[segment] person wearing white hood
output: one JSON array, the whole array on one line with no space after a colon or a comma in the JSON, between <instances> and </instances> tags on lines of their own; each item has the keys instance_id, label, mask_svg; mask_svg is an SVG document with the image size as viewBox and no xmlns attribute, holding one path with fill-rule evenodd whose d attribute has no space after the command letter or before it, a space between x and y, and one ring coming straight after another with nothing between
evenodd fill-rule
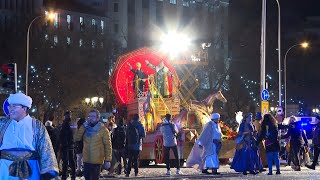
<instances>
[{"instance_id":1,"label":"person wearing white hood","mask_svg":"<svg viewBox=\"0 0 320 180\"><path fill-rule=\"evenodd\" d=\"M34 180L39 179L50 179L58 176L58 166L55 155L50 138L46 129L42 122L29 116L28 111L31 107L32 103L32 98L22 93L17 93L15 94L10 94L8 99L9 105L9 117L0 119L0 179L5 180L10 179L30 179Z\"/></svg>"},{"instance_id":2,"label":"person wearing white hood","mask_svg":"<svg viewBox=\"0 0 320 180\"><path fill-rule=\"evenodd\" d=\"M204 126L203 130L193 148L187 160L187 167L190 167L196 164L200 164L198 168L202 170L202 173L209 174L208 169L212 169L212 174L216 175L220 174L217 170L219 167L219 158L218 160L219 153L221 149L222 136L221 129L219 126L218 122L220 118L220 114L216 113L214 113L210 115L211 120ZM202 154L199 153L198 146L202 150Z\"/></svg>"}]
</instances>

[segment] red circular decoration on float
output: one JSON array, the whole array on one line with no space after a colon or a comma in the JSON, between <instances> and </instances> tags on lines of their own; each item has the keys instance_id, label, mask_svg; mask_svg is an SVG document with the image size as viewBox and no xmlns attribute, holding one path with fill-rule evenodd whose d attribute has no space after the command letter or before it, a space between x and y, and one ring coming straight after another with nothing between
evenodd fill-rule
<instances>
[{"instance_id":1,"label":"red circular decoration on float","mask_svg":"<svg viewBox=\"0 0 320 180\"><path fill-rule=\"evenodd\" d=\"M136 63L141 63L141 70L147 75L155 74L154 70L146 64L145 60L148 60L151 64L155 66L159 65L162 60L164 64L175 77L178 77L175 70L172 65L165 56L161 56L161 54L154 51L148 48L142 48L137 50L136 50L120 56L117 61L115 65L114 69L111 75L109 82L116 96L118 103L123 104L127 104L131 102L134 98L133 83L134 75L129 66L128 63L132 66L133 69L136 69ZM171 95L172 92L172 78L168 75L169 87L169 91ZM146 83L146 87L145 91L147 91L148 83Z\"/></svg>"}]
</instances>

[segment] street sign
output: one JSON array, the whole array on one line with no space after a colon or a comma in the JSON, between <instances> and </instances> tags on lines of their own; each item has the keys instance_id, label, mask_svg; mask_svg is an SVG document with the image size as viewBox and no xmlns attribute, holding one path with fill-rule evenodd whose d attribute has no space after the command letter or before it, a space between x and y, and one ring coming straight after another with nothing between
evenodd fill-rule
<instances>
[{"instance_id":1,"label":"street sign","mask_svg":"<svg viewBox=\"0 0 320 180\"><path fill-rule=\"evenodd\" d=\"M262 117L265 113L266 115L269 111L269 102L267 101L261 101L261 109Z\"/></svg>"},{"instance_id":2,"label":"street sign","mask_svg":"<svg viewBox=\"0 0 320 180\"><path fill-rule=\"evenodd\" d=\"M267 89L264 89L261 93L261 97L263 101L267 101L269 98L269 93Z\"/></svg>"},{"instance_id":3,"label":"street sign","mask_svg":"<svg viewBox=\"0 0 320 180\"><path fill-rule=\"evenodd\" d=\"M8 117L9 113L9 108L8 110L9 103L8 102L8 98L4 101L3 106L3 111Z\"/></svg>"}]
</instances>

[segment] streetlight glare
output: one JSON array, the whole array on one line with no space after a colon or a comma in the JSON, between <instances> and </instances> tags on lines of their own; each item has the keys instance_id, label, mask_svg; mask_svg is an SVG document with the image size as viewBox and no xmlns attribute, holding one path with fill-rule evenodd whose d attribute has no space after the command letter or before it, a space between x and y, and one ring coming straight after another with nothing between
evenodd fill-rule
<instances>
[{"instance_id":1,"label":"streetlight glare","mask_svg":"<svg viewBox=\"0 0 320 180\"><path fill-rule=\"evenodd\" d=\"M309 43L308 42L305 42L301 43L301 46L304 48L308 48L309 47Z\"/></svg>"},{"instance_id":2,"label":"streetlight glare","mask_svg":"<svg viewBox=\"0 0 320 180\"><path fill-rule=\"evenodd\" d=\"M47 19L52 20L56 19L57 17L57 13L53 12L51 12L45 11L45 15Z\"/></svg>"},{"instance_id":3,"label":"streetlight glare","mask_svg":"<svg viewBox=\"0 0 320 180\"><path fill-rule=\"evenodd\" d=\"M162 36L161 39L162 42L161 49L162 50L166 52L168 52L171 57L174 57L180 52L186 51L188 47L190 44L190 40L186 35L175 33L177 32L169 32L169 33Z\"/></svg>"}]
</instances>

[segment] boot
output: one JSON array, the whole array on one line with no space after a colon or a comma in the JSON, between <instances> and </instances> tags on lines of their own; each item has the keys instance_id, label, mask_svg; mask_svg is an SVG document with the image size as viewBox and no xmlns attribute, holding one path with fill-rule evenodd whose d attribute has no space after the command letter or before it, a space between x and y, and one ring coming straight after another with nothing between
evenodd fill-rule
<instances>
[{"instance_id":1,"label":"boot","mask_svg":"<svg viewBox=\"0 0 320 180\"><path fill-rule=\"evenodd\" d=\"M207 174L209 174L208 169L204 169L203 171L202 169L202 173Z\"/></svg>"},{"instance_id":2,"label":"boot","mask_svg":"<svg viewBox=\"0 0 320 180\"><path fill-rule=\"evenodd\" d=\"M219 175L221 173L217 172L217 169L212 169L212 174L215 175Z\"/></svg>"},{"instance_id":3,"label":"boot","mask_svg":"<svg viewBox=\"0 0 320 180\"><path fill-rule=\"evenodd\" d=\"M310 169L315 170L315 165L311 164L313 165L305 165L306 167Z\"/></svg>"}]
</instances>

